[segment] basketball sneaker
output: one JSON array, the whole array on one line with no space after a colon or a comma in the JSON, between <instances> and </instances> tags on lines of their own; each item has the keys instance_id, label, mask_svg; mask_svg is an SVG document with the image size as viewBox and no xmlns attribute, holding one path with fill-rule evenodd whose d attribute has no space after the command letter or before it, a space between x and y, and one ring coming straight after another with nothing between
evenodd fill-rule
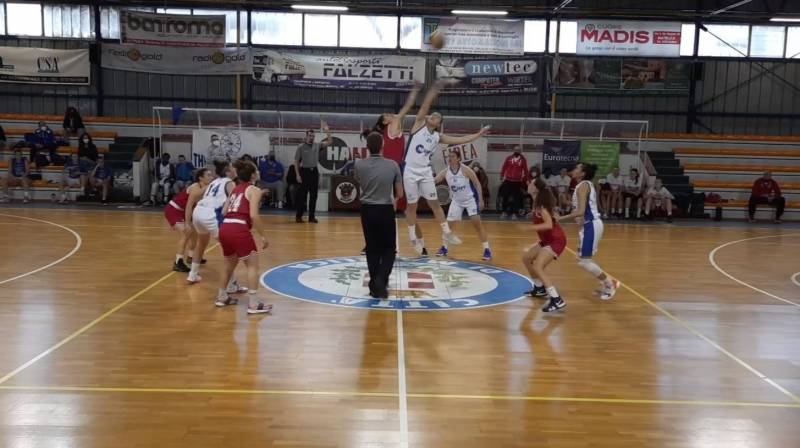
<instances>
[{"instance_id":1,"label":"basketball sneaker","mask_svg":"<svg viewBox=\"0 0 800 448\"><path fill-rule=\"evenodd\" d=\"M232 294L244 293L248 292L248 288L245 287L240 285L236 280L233 280L228 286L225 293Z\"/></svg>"},{"instance_id":2,"label":"basketball sneaker","mask_svg":"<svg viewBox=\"0 0 800 448\"><path fill-rule=\"evenodd\" d=\"M421 255L421 257L428 257L429 255L427 249L428 248L423 247Z\"/></svg>"},{"instance_id":3,"label":"basketball sneaker","mask_svg":"<svg viewBox=\"0 0 800 448\"><path fill-rule=\"evenodd\" d=\"M526 293L526 294L531 296L534 297L546 297L547 295L546 288L543 286L538 286L534 285L534 288Z\"/></svg>"},{"instance_id":4,"label":"basketball sneaker","mask_svg":"<svg viewBox=\"0 0 800 448\"><path fill-rule=\"evenodd\" d=\"M549 301L542 309L543 312L552 312L560 310L565 308L566 304L564 300L560 297L552 297Z\"/></svg>"},{"instance_id":5,"label":"basketball sneaker","mask_svg":"<svg viewBox=\"0 0 800 448\"><path fill-rule=\"evenodd\" d=\"M616 279L612 279L610 287L607 287L601 292L600 297L603 300L609 300L613 298L617 290L620 286L620 282Z\"/></svg>"},{"instance_id":6,"label":"basketball sneaker","mask_svg":"<svg viewBox=\"0 0 800 448\"><path fill-rule=\"evenodd\" d=\"M458 245L462 244L462 240L456 235L451 230L451 232L443 234L443 238L444 242L450 245Z\"/></svg>"},{"instance_id":7,"label":"basketball sneaker","mask_svg":"<svg viewBox=\"0 0 800 448\"><path fill-rule=\"evenodd\" d=\"M202 277L199 275L195 273L190 272L187 278L187 281L190 285L198 283L202 281Z\"/></svg>"},{"instance_id":8,"label":"basketball sneaker","mask_svg":"<svg viewBox=\"0 0 800 448\"><path fill-rule=\"evenodd\" d=\"M423 245L421 240L417 239L416 239L412 241L412 245L414 249L417 253L418 255L422 256L425 249Z\"/></svg>"},{"instance_id":9,"label":"basketball sneaker","mask_svg":"<svg viewBox=\"0 0 800 448\"><path fill-rule=\"evenodd\" d=\"M180 259L174 263L173 270L174 271L187 273L191 271L190 267L186 265L183 259Z\"/></svg>"},{"instance_id":10,"label":"basketball sneaker","mask_svg":"<svg viewBox=\"0 0 800 448\"><path fill-rule=\"evenodd\" d=\"M441 246L439 250L437 251L435 255L438 257L447 257L449 252L448 253L448 249L444 246Z\"/></svg>"},{"instance_id":11,"label":"basketball sneaker","mask_svg":"<svg viewBox=\"0 0 800 448\"><path fill-rule=\"evenodd\" d=\"M492 259L492 254L491 249L487 248L485 248L483 254L482 259L485 261L491 261Z\"/></svg>"}]
</instances>

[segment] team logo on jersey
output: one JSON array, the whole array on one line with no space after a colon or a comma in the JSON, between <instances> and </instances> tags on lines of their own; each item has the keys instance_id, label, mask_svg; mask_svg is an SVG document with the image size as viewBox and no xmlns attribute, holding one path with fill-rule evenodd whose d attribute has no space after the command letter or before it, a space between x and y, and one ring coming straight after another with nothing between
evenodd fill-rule
<instances>
[{"instance_id":1,"label":"team logo on jersey","mask_svg":"<svg viewBox=\"0 0 800 448\"><path fill-rule=\"evenodd\" d=\"M353 183L349 182L343 182L337 185L335 193L337 198L341 203L345 204L349 204L356 200L357 192L357 188Z\"/></svg>"},{"instance_id":2,"label":"team logo on jersey","mask_svg":"<svg viewBox=\"0 0 800 448\"><path fill-rule=\"evenodd\" d=\"M369 275L364 257L341 257L303 261L273 268L262 276L261 283L274 292L295 299L331 305L365 309L417 311L434 311L468 309L500 305L522 298L532 285L527 278L515 272L491 266L463 261L399 257L396 261L389 283L389 299L374 299L369 296Z\"/></svg>"}]
</instances>

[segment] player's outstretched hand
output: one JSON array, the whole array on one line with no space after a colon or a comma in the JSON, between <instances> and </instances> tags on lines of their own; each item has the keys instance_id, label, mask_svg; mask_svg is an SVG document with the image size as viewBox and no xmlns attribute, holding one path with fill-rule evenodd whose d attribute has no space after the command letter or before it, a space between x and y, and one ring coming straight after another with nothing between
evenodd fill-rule
<instances>
[{"instance_id":1,"label":"player's outstretched hand","mask_svg":"<svg viewBox=\"0 0 800 448\"><path fill-rule=\"evenodd\" d=\"M487 125L487 126L482 127L480 131L479 130L480 135L486 135L490 131L492 127L491 125Z\"/></svg>"},{"instance_id":2,"label":"player's outstretched hand","mask_svg":"<svg viewBox=\"0 0 800 448\"><path fill-rule=\"evenodd\" d=\"M327 133L330 132L330 128L327 122L323 120L321 120L321 127L323 131Z\"/></svg>"}]
</instances>

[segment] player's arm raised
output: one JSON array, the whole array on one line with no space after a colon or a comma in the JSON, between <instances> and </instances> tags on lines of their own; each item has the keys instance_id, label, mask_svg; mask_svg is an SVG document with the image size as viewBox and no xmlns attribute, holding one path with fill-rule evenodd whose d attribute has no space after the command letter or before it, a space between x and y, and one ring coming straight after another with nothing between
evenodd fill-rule
<instances>
[{"instance_id":1,"label":"player's arm raised","mask_svg":"<svg viewBox=\"0 0 800 448\"><path fill-rule=\"evenodd\" d=\"M249 212L252 224L252 229L258 234L261 239L261 249L266 249L269 244L266 238L266 232L261 222L259 212L263 191L254 186L249 186L245 192L245 194L249 202L250 206Z\"/></svg>"},{"instance_id":2,"label":"player's arm raised","mask_svg":"<svg viewBox=\"0 0 800 448\"><path fill-rule=\"evenodd\" d=\"M483 127L476 133L458 137L441 134L440 137L440 142L444 144L453 145L464 144L469 143L478 139L487 134L491 128L491 124Z\"/></svg>"},{"instance_id":3,"label":"player's arm raised","mask_svg":"<svg viewBox=\"0 0 800 448\"><path fill-rule=\"evenodd\" d=\"M412 128L412 133L415 132L425 125L430 108L434 101L435 101L444 85L444 83L440 80L435 83L431 88L429 88L417 113L415 122Z\"/></svg>"},{"instance_id":4,"label":"player's arm raised","mask_svg":"<svg viewBox=\"0 0 800 448\"><path fill-rule=\"evenodd\" d=\"M331 131L329 126L325 120L321 121L321 126L322 130L326 133L326 138L321 142L323 147L324 146L332 146L333 144L333 140Z\"/></svg>"},{"instance_id":5,"label":"player's arm raised","mask_svg":"<svg viewBox=\"0 0 800 448\"><path fill-rule=\"evenodd\" d=\"M402 123L406 115L410 112L411 108L415 105L416 99L421 88L421 84L415 84L408 96L405 103L398 113L395 120L389 125L389 136L394 137L392 138L399 136L402 132Z\"/></svg>"},{"instance_id":6,"label":"player's arm raised","mask_svg":"<svg viewBox=\"0 0 800 448\"><path fill-rule=\"evenodd\" d=\"M462 169L467 177L469 179L476 191L478 196L478 203L479 211L484 208L484 201L482 193L482 187L478 178L474 171L470 168L463 164Z\"/></svg>"},{"instance_id":7,"label":"player's arm raised","mask_svg":"<svg viewBox=\"0 0 800 448\"><path fill-rule=\"evenodd\" d=\"M578 187L577 191L578 201L577 208L570 213L566 215L556 218L560 221L570 219L579 219L577 220L582 221L587 205L590 188L587 184L584 183ZM582 222L578 223L582 225Z\"/></svg>"}]
</instances>

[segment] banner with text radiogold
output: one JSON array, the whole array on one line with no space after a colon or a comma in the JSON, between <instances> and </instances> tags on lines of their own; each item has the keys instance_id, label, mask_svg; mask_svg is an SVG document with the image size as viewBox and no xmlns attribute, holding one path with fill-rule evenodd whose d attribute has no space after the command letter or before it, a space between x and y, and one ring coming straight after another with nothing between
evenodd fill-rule
<instances>
[{"instance_id":1,"label":"banner with text radiogold","mask_svg":"<svg viewBox=\"0 0 800 448\"><path fill-rule=\"evenodd\" d=\"M103 68L150 73L190 75L226 75L249 74L251 70L250 51L246 48L189 48L136 45L102 44L102 55L101 64Z\"/></svg>"}]
</instances>

